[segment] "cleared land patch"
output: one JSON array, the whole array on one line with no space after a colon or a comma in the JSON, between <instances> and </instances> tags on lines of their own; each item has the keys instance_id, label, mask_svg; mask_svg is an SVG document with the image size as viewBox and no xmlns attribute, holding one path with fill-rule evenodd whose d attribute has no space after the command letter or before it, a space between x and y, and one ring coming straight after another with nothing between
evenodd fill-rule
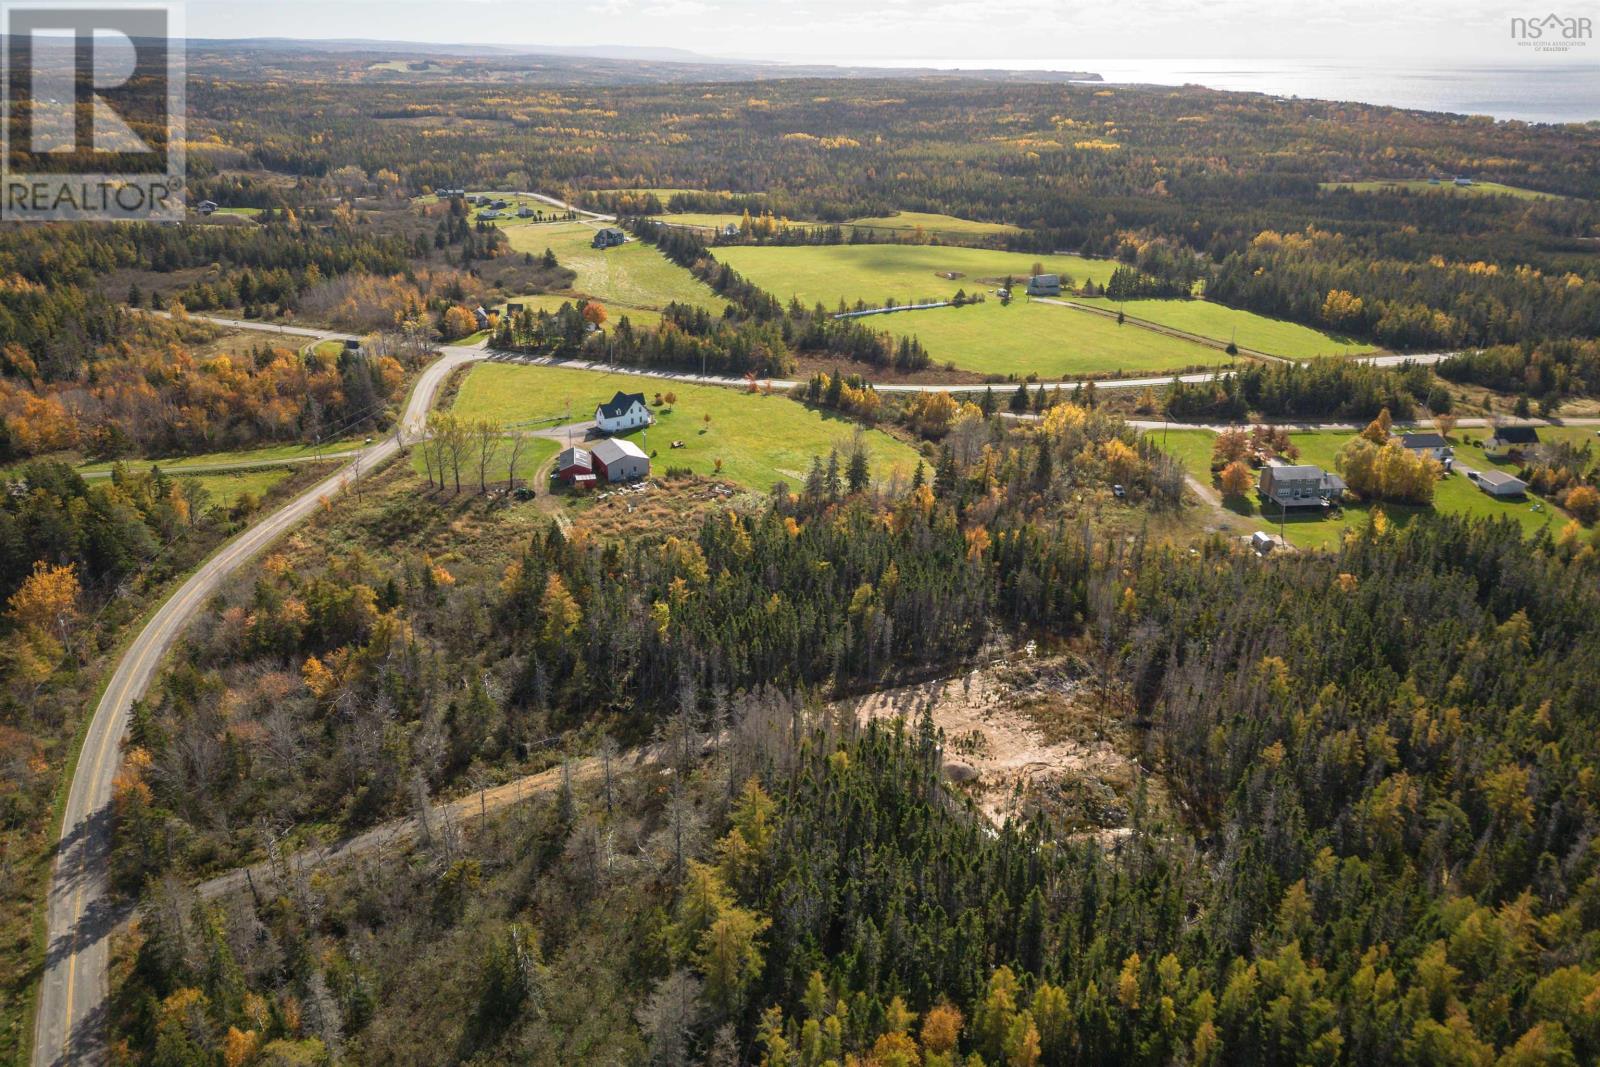
<instances>
[{"instance_id":1,"label":"cleared land patch","mask_svg":"<svg viewBox=\"0 0 1600 1067\"><path fill-rule=\"evenodd\" d=\"M752 395L721 387L696 385L642 375L597 373L553 367L490 363L474 367L462 385L453 410L465 417L490 419L502 425L561 419L569 409L575 422L592 419L595 406L618 391L641 392L652 402L657 394L676 393L676 403L669 409L651 404L658 424L629 438L653 455L653 474L663 476L669 468L686 468L696 474L725 479L762 492L781 479L798 489L809 470L812 458L848 444L860 426L851 420L808 408L782 395ZM908 478L921 458L912 447L880 431L863 429L870 450L874 477L882 481L897 473ZM673 441L683 441L683 448L671 448Z\"/></svg>"}]
</instances>

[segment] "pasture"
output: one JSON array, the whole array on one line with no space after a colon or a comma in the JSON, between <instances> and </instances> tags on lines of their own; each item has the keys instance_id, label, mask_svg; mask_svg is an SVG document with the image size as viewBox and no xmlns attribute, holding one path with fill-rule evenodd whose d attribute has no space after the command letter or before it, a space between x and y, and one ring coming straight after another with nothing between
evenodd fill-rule
<instances>
[{"instance_id":1,"label":"pasture","mask_svg":"<svg viewBox=\"0 0 1600 1067\"><path fill-rule=\"evenodd\" d=\"M852 420L806 407L782 395L753 395L722 387L701 386L635 374L606 374L552 367L491 363L476 366L463 382L453 408L458 415L510 425L546 419L559 424L569 409L575 422L592 418L594 407L618 391L643 392L656 417L657 425L629 437L652 456L652 471L659 477L670 467L687 468L700 475L722 477L756 491L765 491L781 479L797 489L805 479L813 458L848 443L860 427ZM897 473L909 477L921 458L914 448L880 431L864 430L871 452L873 476L881 481ZM674 392L677 402L669 408L653 403L657 395ZM683 441L683 448L671 448L673 441Z\"/></svg>"},{"instance_id":2,"label":"pasture","mask_svg":"<svg viewBox=\"0 0 1600 1067\"><path fill-rule=\"evenodd\" d=\"M1443 178L1436 184L1428 179L1380 179L1340 182L1323 182L1318 185L1323 190L1345 189L1361 193L1394 192L1427 193L1442 193L1479 196L1502 195L1523 199L1564 199L1560 195L1487 181L1475 181L1471 186L1456 186L1451 179Z\"/></svg>"},{"instance_id":3,"label":"pasture","mask_svg":"<svg viewBox=\"0 0 1600 1067\"><path fill-rule=\"evenodd\" d=\"M1162 371L1232 362L1217 348L1076 309L1044 304L1019 295L1008 308L994 300L975 308L900 313L873 319L873 326L920 338L936 360L979 372L1059 377L1076 374ZM734 246L716 249L716 256L780 299L797 296L805 303L883 306L890 299L899 304L951 298L956 292L991 293L1009 277L1021 286L1036 264L1074 284L1106 284L1117 263L1076 256L1051 256L942 245L840 245L787 247ZM1371 351L1373 347L1341 341L1313 329L1197 300L1136 300L1122 304L1129 316L1224 343L1234 339L1242 347L1295 358ZM1118 304L1098 298L1084 300L1067 293L1061 299L1115 310Z\"/></svg>"},{"instance_id":4,"label":"pasture","mask_svg":"<svg viewBox=\"0 0 1600 1067\"><path fill-rule=\"evenodd\" d=\"M975 221L944 214L910 211L898 211L886 216L858 218L843 224L843 226L894 232L913 232L920 230L926 234L952 238L1004 236L1024 232L1018 227L1007 224Z\"/></svg>"},{"instance_id":5,"label":"pasture","mask_svg":"<svg viewBox=\"0 0 1600 1067\"><path fill-rule=\"evenodd\" d=\"M699 306L720 314L726 303L685 269L668 260L653 246L637 241L603 250L590 247L596 228L588 224L573 222L550 225L506 225L504 230L513 250L540 255L549 247L562 265L577 272L571 294L590 296L606 304L614 320L626 311L638 309L658 311L675 302Z\"/></svg>"}]
</instances>

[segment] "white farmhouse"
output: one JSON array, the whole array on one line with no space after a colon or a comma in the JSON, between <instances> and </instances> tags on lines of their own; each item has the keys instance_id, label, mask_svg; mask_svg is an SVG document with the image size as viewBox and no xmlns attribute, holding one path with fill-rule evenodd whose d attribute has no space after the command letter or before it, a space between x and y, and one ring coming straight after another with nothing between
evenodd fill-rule
<instances>
[{"instance_id":1,"label":"white farmhouse","mask_svg":"<svg viewBox=\"0 0 1600 1067\"><path fill-rule=\"evenodd\" d=\"M597 429L608 434L615 434L650 425L653 421L642 393L626 393L618 391L611 400L597 406L594 420Z\"/></svg>"}]
</instances>

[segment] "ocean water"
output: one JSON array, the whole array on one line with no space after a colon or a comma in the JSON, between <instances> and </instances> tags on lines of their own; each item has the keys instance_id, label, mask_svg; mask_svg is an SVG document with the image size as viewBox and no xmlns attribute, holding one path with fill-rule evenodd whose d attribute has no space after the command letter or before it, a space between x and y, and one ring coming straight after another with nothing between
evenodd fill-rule
<instances>
[{"instance_id":1,"label":"ocean water","mask_svg":"<svg viewBox=\"0 0 1600 1067\"><path fill-rule=\"evenodd\" d=\"M847 61L862 66L1028 70L1093 71L1110 83L1170 85L1196 84L1215 89L1362 103L1544 123L1577 123L1600 121L1600 62L1545 58L1522 61L1433 64L1404 63L1397 61L1277 61L1253 59L1026 59L879 58Z\"/></svg>"}]
</instances>

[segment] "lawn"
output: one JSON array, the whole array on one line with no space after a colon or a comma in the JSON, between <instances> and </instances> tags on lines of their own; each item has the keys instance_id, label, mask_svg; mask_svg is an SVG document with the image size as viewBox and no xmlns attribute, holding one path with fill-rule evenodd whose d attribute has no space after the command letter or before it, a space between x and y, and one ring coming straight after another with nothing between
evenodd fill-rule
<instances>
[{"instance_id":1,"label":"lawn","mask_svg":"<svg viewBox=\"0 0 1600 1067\"><path fill-rule=\"evenodd\" d=\"M1022 297L1002 310L995 301L976 309L907 313L873 320L873 324L900 334L920 336L936 360L984 373L1037 373L1052 377L1085 372L1159 371L1228 361L1218 349L1073 309L1035 304ZM782 300L796 294L807 305L820 301L832 309L842 299L852 307L857 300L879 307L892 297L898 304L950 298L961 288L970 293L991 292L1007 278L1026 279L1037 262L1046 272L1066 275L1076 285L1088 280L1104 285L1117 263L1074 256L1050 256L950 246L904 245L738 246L717 249L716 256ZM1282 347L1289 356L1358 349L1307 328L1194 300L1130 301L1126 309L1135 317L1225 342L1235 337L1242 346L1272 352ZM979 323L956 324L950 319L977 310ZM1013 320L1003 325L985 315L1013 314Z\"/></svg>"},{"instance_id":2,"label":"lawn","mask_svg":"<svg viewBox=\"0 0 1600 1067\"><path fill-rule=\"evenodd\" d=\"M504 230L514 250L539 255L547 248L552 250L561 264L577 272L571 292L596 298L611 308L614 318L626 309L661 310L673 301L703 307L719 315L726 304L714 292L683 268L666 259L657 249L638 240L602 251L591 246L596 227L581 223L565 223L556 225L507 225Z\"/></svg>"},{"instance_id":3,"label":"lawn","mask_svg":"<svg viewBox=\"0 0 1600 1067\"><path fill-rule=\"evenodd\" d=\"M184 476L199 482L210 494L209 500L212 505L231 508L244 493L251 493L259 501L276 485L291 475L291 470L286 467L279 467L226 473Z\"/></svg>"},{"instance_id":4,"label":"lawn","mask_svg":"<svg viewBox=\"0 0 1600 1067\"><path fill-rule=\"evenodd\" d=\"M853 421L807 408L783 395L755 396L722 387L701 386L631 374L603 374L559 368L490 363L475 367L463 383L454 406L458 414L510 424L560 416L570 407L574 420L590 419L595 405L619 390L644 393L648 400L668 391L676 393L676 403L670 412L653 406L658 422L646 432L631 436L647 452L654 451L653 472L663 475L668 467L685 467L700 475L716 475L715 460L723 460L721 476L762 492L781 479L798 488L810 468L811 459L849 441L859 426ZM867 430L875 477L884 478L895 470L909 475L921 457L912 447L877 430ZM684 448L670 448L674 440L682 440Z\"/></svg>"},{"instance_id":5,"label":"lawn","mask_svg":"<svg viewBox=\"0 0 1600 1067\"><path fill-rule=\"evenodd\" d=\"M575 304L579 298L571 294L545 293L516 297L514 302L518 302L533 310L554 313L565 304ZM607 323L608 328L613 327L625 315L636 328L653 329L662 319L661 313L656 310L620 307L615 309ZM506 302L495 305L495 310L504 311Z\"/></svg>"},{"instance_id":6,"label":"lawn","mask_svg":"<svg viewBox=\"0 0 1600 1067\"><path fill-rule=\"evenodd\" d=\"M546 438L530 437L525 440L523 452L519 457L515 476L520 481L529 482L543 463L555 456L563 446L561 442ZM499 454L487 472L492 488L497 482L503 485L506 479L509 444L502 443ZM411 455L412 468L419 474L425 473L421 450L413 449ZM477 486L477 473L474 466L470 471L463 469L463 488L470 481L473 486ZM534 486L542 490L543 486Z\"/></svg>"},{"instance_id":7,"label":"lawn","mask_svg":"<svg viewBox=\"0 0 1600 1067\"><path fill-rule=\"evenodd\" d=\"M1427 179L1392 179L1388 180L1369 180L1346 182L1322 182L1319 187L1325 190L1346 189L1363 193L1400 191L1446 193L1465 195L1506 195L1523 199L1565 199L1559 195L1486 181L1476 181L1470 186L1456 186L1448 179L1441 179L1438 185L1433 184Z\"/></svg>"},{"instance_id":8,"label":"lawn","mask_svg":"<svg viewBox=\"0 0 1600 1067\"><path fill-rule=\"evenodd\" d=\"M1524 465L1519 461L1515 461L1499 455L1491 457L1483 453L1482 443L1492 432L1489 428L1475 427L1458 430L1453 436L1462 442L1456 446L1457 456L1466 465L1480 469L1493 467L1515 474ZM1593 443L1600 452L1600 437L1596 433L1596 427L1574 426L1561 427L1539 426L1537 432L1542 443L1566 442L1579 447L1587 443Z\"/></svg>"},{"instance_id":9,"label":"lawn","mask_svg":"<svg viewBox=\"0 0 1600 1067\"><path fill-rule=\"evenodd\" d=\"M1550 505L1532 498L1520 501L1499 501L1478 490L1462 473L1452 473L1437 484L1432 509L1392 504L1346 505L1340 518L1324 518L1316 514L1298 517L1291 514L1283 526L1288 540L1299 547L1336 549L1345 529L1363 525L1373 508L1381 508L1391 522L1405 524L1418 515L1434 512L1482 517L1507 516L1517 521L1527 536L1554 522L1557 529L1567 521L1564 515ZM1180 459L1194 476L1208 483L1211 445L1215 435L1202 429L1168 430L1166 449ZM1349 432L1322 431L1291 434L1291 440L1300 450L1299 461L1335 470L1338 451L1355 435ZM1275 513L1263 514L1254 493L1244 502L1233 502L1229 507L1275 526L1279 517ZM1482 459L1480 450L1457 443L1458 455L1470 467ZM1146 431L1159 436L1161 430Z\"/></svg>"},{"instance_id":10,"label":"lawn","mask_svg":"<svg viewBox=\"0 0 1600 1067\"><path fill-rule=\"evenodd\" d=\"M343 438L318 445L291 443L257 448L166 457L129 457L120 461L131 470L138 471L146 470L155 464L170 472L180 473L184 467L201 466L219 466L234 463L249 463L280 460L303 460L329 453L349 451L363 447L365 436ZM116 461L98 461L77 466L78 473L88 476L103 475L112 469Z\"/></svg>"}]
</instances>

